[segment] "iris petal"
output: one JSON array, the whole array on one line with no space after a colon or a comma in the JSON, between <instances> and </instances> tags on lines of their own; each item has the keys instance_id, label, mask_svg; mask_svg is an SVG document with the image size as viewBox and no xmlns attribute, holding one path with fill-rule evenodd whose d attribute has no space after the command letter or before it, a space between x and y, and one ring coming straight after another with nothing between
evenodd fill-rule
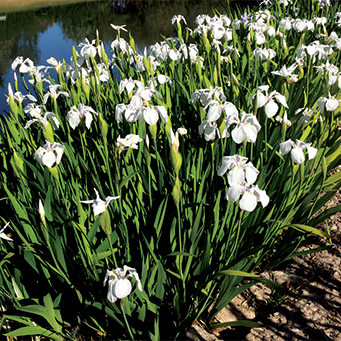
<instances>
[{"instance_id":1,"label":"iris petal","mask_svg":"<svg viewBox=\"0 0 341 341\"><path fill-rule=\"evenodd\" d=\"M120 299L125 297L129 295L131 293L132 287L131 283L128 279L124 278L123 279L119 279L115 284L113 288L113 292L116 297Z\"/></svg>"},{"instance_id":2,"label":"iris petal","mask_svg":"<svg viewBox=\"0 0 341 341\"><path fill-rule=\"evenodd\" d=\"M257 198L254 194L250 192L249 192L244 193L244 194L239 202L239 206L242 210L246 211L251 212L256 208L257 204Z\"/></svg>"}]
</instances>

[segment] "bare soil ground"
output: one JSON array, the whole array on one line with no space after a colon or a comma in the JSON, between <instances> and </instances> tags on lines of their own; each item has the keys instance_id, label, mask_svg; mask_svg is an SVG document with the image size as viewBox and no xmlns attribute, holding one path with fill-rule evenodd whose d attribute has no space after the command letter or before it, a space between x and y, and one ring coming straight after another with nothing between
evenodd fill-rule
<instances>
[{"instance_id":1,"label":"bare soil ground","mask_svg":"<svg viewBox=\"0 0 341 341\"><path fill-rule=\"evenodd\" d=\"M319 227L325 231L329 228L332 239L332 244L327 239L321 242L328 247L323 251L294 258L281 268L274 271L264 272L262 276L284 285L298 297L282 296L273 297L269 288L261 283L252 287L247 291L237 297L222 311L217 316L217 322L224 322L249 319L261 323L265 327L251 329L239 327L226 329L213 332L207 330L205 326L199 323L187 331L187 337L192 340L203 340L207 341L220 340L246 340L250 341L273 340L283 341L314 340L320 340L341 341L341 211ZM326 208L341 204L341 194L340 192L328 203ZM312 235L312 243L316 240ZM311 248L318 247L313 244Z\"/></svg>"}]
</instances>

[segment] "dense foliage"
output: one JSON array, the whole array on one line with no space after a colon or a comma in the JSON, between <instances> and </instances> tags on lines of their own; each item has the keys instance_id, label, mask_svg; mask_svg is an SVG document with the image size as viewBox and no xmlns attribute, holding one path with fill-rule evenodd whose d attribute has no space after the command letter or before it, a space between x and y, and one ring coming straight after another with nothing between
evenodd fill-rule
<instances>
[{"instance_id":1,"label":"dense foliage","mask_svg":"<svg viewBox=\"0 0 341 341\"><path fill-rule=\"evenodd\" d=\"M341 183L341 172L335 172L341 163L339 131L341 74L339 70L341 13L335 4L321 1L263 1L260 8L247 13L227 7L226 14L197 17L195 30L186 29L186 19L178 15L172 20L178 34L139 52L132 36L128 42L119 36L124 26L111 26L119 33L111 45L113 56L109 59L99 38L81 44L68 63L50 58L47 66L36 66L28 59L19 56L11 66L22 76L9 86L8 100L10 111L2 121L0 187L1 213L0 297L3 313L1 325L7 336L39 335L54 339L75 339L80 335L113 339L133 338L158 340L178 338L191 323L201 317L213 328L222 327L214 323L214 316L235 297L259 280L279 290L278 284L260 278L259 273L295 256L300 245L306 245L309 232L329 239L329 232L315 229L316 224L339 210L340 206L324 211L320 210L336 193ZM25 83L26 95L18 91L18 81Z\"/></svg>"}]
</instances>

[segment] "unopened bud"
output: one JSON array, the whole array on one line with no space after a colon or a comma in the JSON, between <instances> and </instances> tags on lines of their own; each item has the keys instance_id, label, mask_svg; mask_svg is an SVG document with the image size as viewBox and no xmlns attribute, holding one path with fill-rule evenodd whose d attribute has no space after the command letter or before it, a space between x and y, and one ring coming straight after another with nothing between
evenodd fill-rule
<instances>
[{"instance_id":1,"label":"unopened bud","mask_svg":"<svg viewBox=\"0 0 341 341\"><path fill-rule=\"evenodd\" d=\"M46 223L45 216L45 212L44 207L42 203L41 199L39 199L39 213L42 223L41 225L40 223L41 230L47 244L50 245L49 238L49 236Z\"/></svg>"},{"instance_id":2,"label":"unopened bud","mask_svg":"<svg viewBox=\"0 0 341 341\"><path fill-rule=\"evenodd\" d=\"M150 135L146 134L145 141L146 144L149 149L149 147L150 143L149 136Z\"/></svg>"},{"instance_id":3,"label":"unopened bud","mask_svg":"<svg viewBox=\"0 0 341 341\"><path fill-rule=\"evenodd\" d=\"M179 178L177 176L176 178L175 185L174 185L172 193L173 194L173 198L175 202L176 205L179 206L181 195L181 191Z\"/></svg>"},{"instance_id":4,"label":"unopened bud","mask_svg":"<svg viewBox=\"0 0 341 341\"><path fill-rule=\"evenodd\" d=\"M54 141L54 135L52 127L50 123L48 121L47 125L43 125L44 129L43 128L43 133L46 140L50 141L52 144Z\"/></svg>"},{"instance_id":5,"label":"unopened bud","mask_svg":"<svg viewBox=\"0 0 341 341\"><path fill-rule=\"evenodd\" d=\"M108 131L108 125L106 121L104 119L101 113L99 111L98 115L99 119L99 124L101 133L104 140L106 140Z\"/></svg>"},{"instance_id":6,"label":"unopened bud","mask_svg":"<svg viewBox=\"0 0 341 341\"><path fill-rule=\"evenodd\" d=\"M111 226L111 222L110 215L108 209L105 209L105 210L102 214L100 218L100 224L104 232L108 237L111 235L112 231Z\"/></svg>"},{"instance_id":7,"label":"unopened bud","mask_svg":"<svg viewBox=\"0 0 341 341\"><path fill-rule=\"evenodd\" d=\"M43 221L44 226L46 226L45 213L44 207L42 202L40 198L39 200L39 213L42 223Z\"/></svg>"},{"instance_id":8,"label":"unopened bud","mask_svg":"<svg viewBox=\"0 0 341 341\"><path fill-rule=\"evenodd\" d=\"M85 94L88 101L89 101L90 91L90 87L87 83L85 77L82 77L82 88Z\"/></svg>"},{"instance_id":9,"label":"unopened bud","mask_svg":"<svg viewBox=\"0 0 341 341\"><path fill-rule=\"evenodd\" d=\"M107 55L104 49L103 48L102 46L101 50L101 54L103 61L106 66L107 68L108 66L108 64L109 60Z\"/></svg>"},{"instance_id":10,"label":"unopened bud","mask_svg":"<svg viewBox=\"0 0 341 341\"><path fill-rule=\"evenodd\" d=\"M23 173L23 160L18 156L17 152L13 149L13 154L14 162L17 168L18 167Z\"/></svg>"},{"instance_id":11,"label":"unopened bud","mask_svg":"<svg viewBox=\"0 0 341 341\"><path fill-rule=\"evenodd\" d=\"M174 135L172 128L170 128L170 134L171 144L172 148L177 152L180 145L179 139L179 135L183 135L187 134L187 129L183 128L178 128Z\"/></svg>"},{"instance_id":12,"label":"unopened bud","mask_svg":"<svg viewBox=\"0 0 341 341\"><path fill-rule=\"evenodd\" d=\"M151 133L152 139L156 140L157 132L157 124L153 124L155 125L149 125L149 132Z\"/></svg>"}]
</instances>

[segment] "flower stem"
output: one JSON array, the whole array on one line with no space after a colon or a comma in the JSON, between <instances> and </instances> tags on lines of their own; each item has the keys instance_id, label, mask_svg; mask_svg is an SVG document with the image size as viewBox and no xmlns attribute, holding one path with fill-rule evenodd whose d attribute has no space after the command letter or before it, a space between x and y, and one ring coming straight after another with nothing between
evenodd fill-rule
<instances>
[{"instance_id":1,"label":"flower stem","mask_svg":"<svg viewBox=\"0 0 341 341\"><path fill-rule=\"evenodd\" d=\"M118 267L118 266L114 252L114 249L113 251L111 240L110 235L107 235L107 237L110 249L114 263L116 268Z\"/></svg>"},{"instance_id":2,"label":"flower stem","mask_svg":"<svg viewBox=\"0 0 341 341\"><path fill-rule=\"evenodd\" d=\"M128 332L130 336L130 339L134 341L134 337L131 330L128 322L126 316L124 309L124 300L126 298L121 299L120 305L123 315L124 319Z\"/></svg>"}]
</instances>

